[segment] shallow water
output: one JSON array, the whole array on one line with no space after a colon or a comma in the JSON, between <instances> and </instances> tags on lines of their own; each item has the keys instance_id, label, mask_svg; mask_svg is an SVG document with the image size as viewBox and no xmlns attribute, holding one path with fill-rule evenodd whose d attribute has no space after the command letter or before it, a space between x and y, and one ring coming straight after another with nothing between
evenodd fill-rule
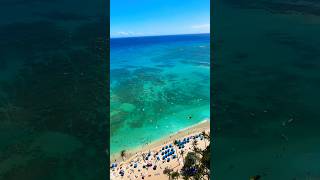
<instances>
[{"instance_id":1,"label":"shallow water","mask_svg":"<svg viewBox=\"0 0 320 180\"><path fill-rule=\"evenodd\" d=\"M209 106L210 102L209 96L210 86L209 80L210 74L210 34L202 34L200 35L187 35L148 37L122 38L111 39L110 67L111 89L110 99L111 106L110 110L111 122L111 153L115 153L124 150L141 147L145 144L200 122L210 116Z\"/></svg>"},{"instance_id":2,"label":"shallow water","mask_svg":"<svg viewBox=\"0 0 320 180\"><path fill-rule=\"evenodd\" d=\"M214 8L213 25L213 31L216 38L214 42L213 84L214 114L214 135L216 142L213 158L216 179L248 179L252 175L260 174L263 180L273 179L314 179L319 178L320 134L318 129L320 116L319 112L320 88L319 84L320 76L320 40L319 35L320 29L319 2L310 0L300 1L281 0L275 1L253 1L247 0L241 1L225 0L216 3Z\"/></svg>"}]
</instances>

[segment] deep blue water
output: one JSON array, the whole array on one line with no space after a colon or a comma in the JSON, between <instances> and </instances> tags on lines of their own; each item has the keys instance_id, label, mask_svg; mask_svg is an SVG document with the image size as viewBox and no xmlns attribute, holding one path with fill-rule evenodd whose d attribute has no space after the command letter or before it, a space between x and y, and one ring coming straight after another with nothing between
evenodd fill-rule
<instances>
[{"instance_id":1,"label":"deep blue water","mask_svg":"<svg viewBox=\"0 0 320 180\"><path fill-rule=\"evenodd\" d=\"M169 43L190 42L209 42L210 40L210 35L208 34L187 34L185 35L169 35L157 36L137 37L117 38L111 38L110 43L110 47L111 45L112 49L119 48L127 46L145 46L155 44L159 44L163 43L167 44Z\"/></svg>"}]
</instances>

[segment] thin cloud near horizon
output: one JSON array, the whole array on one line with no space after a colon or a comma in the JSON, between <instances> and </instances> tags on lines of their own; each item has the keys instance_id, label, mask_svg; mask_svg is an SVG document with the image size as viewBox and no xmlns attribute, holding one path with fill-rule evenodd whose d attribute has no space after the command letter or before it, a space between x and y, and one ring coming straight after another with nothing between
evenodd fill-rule
<instances>
[{"instance_id":1,"label":"thin cloud near horizon","mask_svg":"<svg viewBox=\"0 0 320 180\"><path fill-rule=\"evenodd\" d=\"M200 24L191 26L191 28L196 29L210 29L210 24L208 23L206 24Z\"/></svg>"},{"instance_id":2,"label":"thin cloud near horizon","mask_svg":"<svg viewBox=\"0 0 320 180\"><path fill-rule=\"evenodd\" d=\"M111 32L111 37L125 37L140 36L144 36L161 35L170 35L169 33L167 34L158 33L154 32L145 32L145 33L129 31L119 31L117 32ZM210 25L209 23L207 24L201 24L193 25L190 27L185 29L189 29L189 31L185 31L185 33L172 33L173 35L176 34L189 34L206 33L210 33Z\"/></svg>"},{"instance_id":3,"label":"thin cloud near horizon","mask_svg":"<svg viewBox=\"0 0 320 180\"><path fill-rule=\"evenodd\" d=\"M132 36L143 35L143 33L134 32L130 31L122 31L114 33L114 35L125 36Z\"/></svg>"}]
</instances>

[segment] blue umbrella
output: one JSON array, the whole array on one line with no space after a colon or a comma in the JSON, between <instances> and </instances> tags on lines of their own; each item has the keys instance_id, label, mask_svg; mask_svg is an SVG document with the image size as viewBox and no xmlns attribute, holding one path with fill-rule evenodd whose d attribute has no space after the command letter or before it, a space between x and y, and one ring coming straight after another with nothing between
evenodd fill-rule
<instances>
[{"instance_id":1,"label":"blue umbrella","mask_svg":"<svg viewBox=\"0 0 320 180\"><path fill-rule=\"evenodd\" d=\"M161 155L164 155L164 152L162 152Z\"/></svg>"},{"instance_id":2,"label":"blue umbrella","mask_svg":"<svg viewBox=\"0 0 320 180\"><path fill-rule=\"evenodd\" d=\"M170 144L169 146L171 149L172 145L172 144Z\"/></svg>"},{"instance_id":3,"label":"blue umbrella","mask_svg":"<svg viewBox=\"0 0 320 180\"><path fill-rule=\"evenodd\" d=\"M166 149L169 147L166 145L165 148Z\"/></svg>"},{"instance_id":4,"label":"blue umbrella","mask_svg":"<svg viewBox=\"0 0 320 180\"><path fill-rule=\"evenodd\" d=\"M168 163L170 160L170 158L168 158L167 161Z\"/></svg>"},{"instance_id":5,"label":"blue umbrella","mask_svg":"<svg viewBox=\"0 0 320 180\"><path fill-rule=\"evenodd\" d=\"M157 160L160 160L160 157L157 157Z\"/></svg>"},{"instance_id":6,"label":"blue umbrella","mask_svg":"<svg viewBox=\"0 0 320 180\"><path fill-rule=\"evenodd\" d=\"M134 168L137 168L137 164L134 164Z\"/></svg>"}]
</instances>

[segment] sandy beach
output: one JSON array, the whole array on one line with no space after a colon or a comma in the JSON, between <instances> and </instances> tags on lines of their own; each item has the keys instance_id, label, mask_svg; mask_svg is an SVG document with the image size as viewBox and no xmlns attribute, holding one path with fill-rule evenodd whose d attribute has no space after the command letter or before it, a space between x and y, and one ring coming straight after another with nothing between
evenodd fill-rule
<instances>
[{"instance_id":1,"label":"sandy beach","mask_svg":"<svg viewBox=\"0 0 320 180\"><path fill-rule=\"evenodd\" d=\"M116 165L116 167L110 168L110 173L111 179L158 179L168 179L167 175L163 174L163 170L167 168L173 169L175 171L179 171L183 166L183 160L187 153L193 149L192 147L193 141L197 140L197 148L203 149L211 143L207 139L202 138L201 133L205 131L208 135L210 132L210 123L208 119L206 119L201 122L193 126L189 127L169 136L153 142L137 149L130 150L126 151L124 160L119 154L115 154L111 156L111 164ZM166 150L166 146L170 151L173 151L173 155L166 159L162 159L161 153ZM188 143L185 144L181 149L172 143L176 140L182 141L188 139ZM122 176L120 175L119 171L122 171L124 175Z\"/></svg>"}]
</instances>

